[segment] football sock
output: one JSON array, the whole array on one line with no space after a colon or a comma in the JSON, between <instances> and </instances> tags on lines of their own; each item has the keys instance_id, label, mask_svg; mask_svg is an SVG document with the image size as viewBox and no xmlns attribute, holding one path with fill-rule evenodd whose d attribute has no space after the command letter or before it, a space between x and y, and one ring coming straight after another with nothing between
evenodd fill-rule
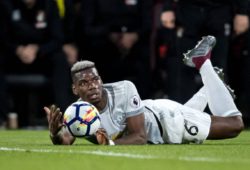
<instances>
[{"instance_id":1,"label":"football sock","mask_svg":"<svg viewBox=\"0 0 250 170\"><path fill-rule=\"evenodd\" d=\"M207 59L210 59L211 55L211 51L209 51L206 55L198 57L193 57L192 60L195 65L195 67L199 70L203 64Z\"/></svg>"},{"instance_id":2,"label":"football sock","mask_svg":"<svg viewBox=\"0 0 250 170\"><path fill-rule=\"evenodd\" d=\"M203 112L205 108L206 107L208 102L205 91L205 87L203 86L197 93L192 96L192 98L187 101L184 105L194 109L199 110Z\"/></svg>"},{"instance_id":3,"label":"football sock","mask_svg":"<svg viewBox=\"0 0 250 170\"><path fill-rule=\"evenodd\" d=\"M208 58L201 67L200 72L204 86L205 87L208 101L209 108L211 111L213 115L225 117L240 115L241 115L240 111L237 108L233 100L233 99L228 90L225 86L223 82L218 76L214 70L210 60Z\"/></svg>"}]
</instances>

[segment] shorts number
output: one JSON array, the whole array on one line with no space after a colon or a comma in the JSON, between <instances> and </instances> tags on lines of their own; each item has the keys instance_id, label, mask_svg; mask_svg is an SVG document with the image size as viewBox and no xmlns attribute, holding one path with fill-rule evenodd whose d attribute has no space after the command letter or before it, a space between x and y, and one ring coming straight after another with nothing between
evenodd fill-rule
<instances>
[{"instance_id":1,"label":"shorts number","mask_svg":"<svg viewBox=\"0 0 250 170\"><path fill-rule=\"evenodd\" d=\"M185 120L184 124L185 122L184 126L186 130L189 134L193 136L197 135L199 130L198 131L198 127L193 125L193 126L188 127L187 125L187 121Z\"/></svg>"}]
</instances>

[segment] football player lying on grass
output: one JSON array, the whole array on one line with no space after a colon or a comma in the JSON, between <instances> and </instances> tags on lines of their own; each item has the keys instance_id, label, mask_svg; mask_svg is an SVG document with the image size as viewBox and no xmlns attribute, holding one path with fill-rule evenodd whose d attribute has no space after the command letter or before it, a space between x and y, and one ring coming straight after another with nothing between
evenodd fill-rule
<instances>
[{"instance_id":1,"label":"football player lying on grass","mask_svg":"<svg viewBox=\"0 0 250 170\"><path fill-rule=\"evenodd\" d=\"M237 108L231 95L228 88L216 73L211 63L210 58L211 52L216 42L215 36L206 36L191 50L184 54L184 63L199 70L204 85L188 102L183 105L167 99L147 100L141 100L136 88L132 82L128 81L123 81L107 84L103 84L94 63L90 61L82 61L75 63L71 69L73 83L72 88L75 95L79 96L81 100L86 101L94 105L100 111L101 126L102 130L98 130L96 134L97 140L99 144L112 145L137 144L165 144L200 143L208 139L223 139L237 137L244 127L241 113ZM50 108L44 107L47 114L51 139L54 144L72 144L75 139L68 131L64 130L63 125L62 114L58 108L54 107ZM212 114L204 113L207 103Z\"/></svg>"}]
</instances>

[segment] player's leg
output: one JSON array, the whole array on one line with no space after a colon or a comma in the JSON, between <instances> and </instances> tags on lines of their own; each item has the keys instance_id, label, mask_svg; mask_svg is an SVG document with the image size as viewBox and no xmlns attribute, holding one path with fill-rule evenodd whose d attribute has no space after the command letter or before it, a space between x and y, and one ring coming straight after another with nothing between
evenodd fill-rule
<instances>
[{"instance_id":1,"label":"player's leg","mask_svg":"<svg viewBox=\"0 0 250 170\"><path fill-rule=\"evenodd\" d=\"M240 111L237 108L230 93L226 87L223 82L215 72L211 63L210 58L211 51L216 42L214 37L210 36L204 37L199 43L198 43L196 47L187 53L185 55L186 64L193 67L195 66L200 72L204 85L206 89L206 93L208 100L208 104L210 109L213 114L212 118L210 131L208 139L217 139L228 138L237 136L244 126L243 123Z\"/></svg>"},{"instance_id":2,"label":"player's leg","mask_svg":"<svg viewBox=\"0 0 250 170\"><path fill-rule=\"evenodd\" d=\"M230 93L224 84L215 72L213 68L210 60L207 60L202 66L200 70L201 77L205 87L208 100L208 104L211 111L214 115L225 117L238 115L242 115L241 114L237 108L232 97Z\"/></svg>"},{"instance_id":3,"label":"player's leg","mask_svg":"<svg viewBox=\"0 0 250 170\"><path fill-rule=\"evenodd\" d=\"M205 87L203 86L199 91L192 96L184 105L189 107L203 112L208 103L207 96L206 97ZM224 79L224 75L223 70L217 67L214 67L214 69L216 73L223 82L227 88L234 100L236 97L236 96L233 89L231 89L229 85L225 84Z\"/></svg>"},{"instance_id":4,"label":"player's leg","mask_svg":"<svg viewBox=\"0 0 250 170\"><path fill-rule=\"evenodd\" d=\"M185 64L191 67L197 67L199 70L205 60L209 59L211 55L211 50L215 44L215 38L211 36L207 37L209 38L206 38L208 45L209 43L209 48L207 48L207 45L203 43L204 39L204 38L196 45L194 49L190 50L186 53L183 55L185 56L184 59L183 58ZM204 110L206 106L208 101L207 100L205 89L203 86L190 100L183 105L202 111ZM203 47L201 50L201 46ZM204 51L205 49L205 53L204 55Z\"/></svg>"},{"instance_id":5,"label":"player's leg","mask_svg":"<svg viewBox=\"0 0 250 170\"><path fill-rule=\"evenodd\" d=\"M208 138L209 139L220 139L234 137L238 135L244 127L240 111L237 108L230 93L214 71L211 63L208 59L203 65L200 70L201 76L202 74L202 79L205 85L206 90L208 99L208 104L210 109L214 116L211 117L212 121L211 122L210 132Z\"/></svg>"},{"instance_id":6,"label":"player's leg","mask_svg":"<svg viewBox=\"0 0 250 170\"><path fill-rule=\"evenodd\" d=\"M211 116L211 122L210 131L208 136L207 139L220 139L233 138L239 135L239 134L244 128L244 124L241 116L219 117L221 116Z\"/></svg>"},{"instance_id":7,"label":"player's leg","mask_svg":"<svg viewBox=\"0 0 250 170\"><path fill-rule=\"evenodd\" d=\"M207 99L204 85L199 91L192 96L193 97L189 99L184 105L191 108L198 110L203 112L206 107L208 102Z\"/></svg>"}]
</instances>

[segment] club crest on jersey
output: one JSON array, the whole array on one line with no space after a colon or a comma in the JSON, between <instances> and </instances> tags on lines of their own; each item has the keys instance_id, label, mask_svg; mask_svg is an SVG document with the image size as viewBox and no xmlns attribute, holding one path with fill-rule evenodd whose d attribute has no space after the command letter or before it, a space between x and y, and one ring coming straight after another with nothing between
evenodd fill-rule
<instances>
[{"instance_id":1,"label":"club crest on jersey","mask_svg":"<svg viewBox=\"0 0 250 170\"><path fill-rule=\"evenodd\" d=\"M139 96L136 95L132 97L130 101L131 106L135 108L138 108L140 105L140 101Z\"/></svg>"}]
</instances>

